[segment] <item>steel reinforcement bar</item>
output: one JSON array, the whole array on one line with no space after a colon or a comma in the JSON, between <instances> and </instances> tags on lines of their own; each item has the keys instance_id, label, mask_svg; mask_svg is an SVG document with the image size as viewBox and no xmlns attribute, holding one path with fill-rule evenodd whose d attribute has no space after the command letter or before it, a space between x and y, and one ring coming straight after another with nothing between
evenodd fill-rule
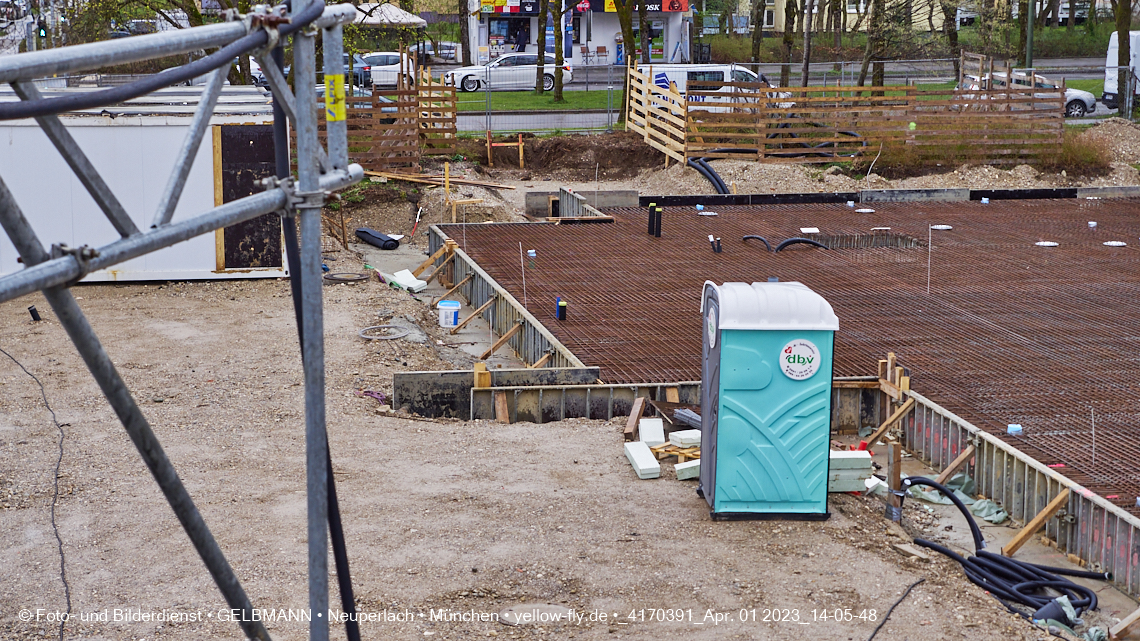
<instances>
[{"instance_id":1,"label":"steel reinforcement bar","mask_svg":"<svg viewBox=\"0 0 1140 641\"><path fill-rule=\"evenodd\" d=\"M995 436L973 425L918 393L909 390L908 395L915 400L915 406L902 420L904 444L911 452L936 469L942 470L972 444L975 448L974 459L963 468L975 481L977 494L986 496L1001 504L1013 518L1026 523L1044 509L1048 503L1066 488L1070 491L1067 503L1057 515L1046 523L1044 533L1060 550L1078 558L1091 569L1112 573L1114 585L1134 598L1140 597L1140 519L1103 497L1082 486Z\"/></svg>"},{"instance_id":2,"label":"steel reinforcement bar","mask_svg":"<svg viewBox=\"0 0 1140 641\"><path fill-rule=\"evenodd\" d=\"M571 351L556 338L517 300L480 267L473 259L456 246L453 253L444 255L435 262L437 266L452 260L452 282L460 282L470 274L472 278L461 289L470 306L477 309L491 300L496 300L480 315L489 322L493 333L502 336L520 324L521 328L506 342L527 365L533 365L547 357L542 367L587 367ZM450 238L434 225L429 228L429 254L435 254Z\"/></svg>"}]
</instances>

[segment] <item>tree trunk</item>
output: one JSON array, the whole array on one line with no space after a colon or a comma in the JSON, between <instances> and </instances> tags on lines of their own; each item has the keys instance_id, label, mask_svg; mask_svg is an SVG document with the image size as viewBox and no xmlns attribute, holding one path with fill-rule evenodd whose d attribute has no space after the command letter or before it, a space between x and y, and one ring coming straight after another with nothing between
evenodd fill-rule
<instances>
[{"instance_id":1,"label":"tree trunk","mask_svg":"<svg viewBox=\"0 0 1140 641\"><path fill-rule=\"evenodd\" d=\"M540 0L540 7L536 42L538 53L538 61L536 73L536 80L535 93L541 95L544 91L543 87L545 52L545 38L547 19L550 9L549 4L549 0Z\"/></svg>"},{"instance_id":2,"label":"tree trunk","mask_svg":"<svg viewBox=\"0 0 1140 641\"><path fill-rule=\"evenodd\" d=\"M637 2L639 32L638 35L638 46L641 50L641 62L648 65L651 61L650 56L650 37L646 2Z\"/></svg>"},{"instance_id":3,"label":"tree trunk","mask_svg":"<svg viewBox=\"0 0 1140 641\"><path fill-rule=\"evenodd\" d=\"M1019 0L1018 7L1018 16L1017 20L1018 32L1017 50L1018 54L1018 66L1024 66L1026 61L1027 28L1027 24L1029 8L1029 0Z\"/></svg>"},{"instance_id":4,"label":"tree trunk","mask_svg":"<svg viewBox=\"0 0 1140 641\"><path fill-rule=\"evenodd\" d=\"M1077 10L1076 4L1076 0L1069 0L1069 6L1066 26L1069 31L1072 31L1075 27L1076 10Z\"/></svg>"},{"instance_id":5,"label":"tree trunk","mask_svg":"<svg viewBox=\"0 0 1140 641\"><path fill-rule=\"evenodd\" d=\"M810 66L811 50L812 21L814 0L805 0L805 7L803 23L805 25L803 43L803 57L801 77L801 86L805 87L808 86Z\"/></svg>"},{"instance_id":6,"label":"tree trunk","mask_svg":"<svg viewBox=\"0 0 1140 641\"><path fill-rule=\"evenodd\" d=\"M565 0L553 0L551 7L551 13L554 17L554 36L555 58L554 81L554 102L564 102L563 93L563 76L564 54L563 46L565 33L564 28L564 20L566 9L564 4Z\"/></svg>"},{"instance_id":7,"label":"tree trunk","mask_svg":"<svg viewBox=\"0 0 1140 641\"><path fill-rule=\"evenodd\" d=\"M959 42L959 37L956 18L957 6L951 2L943 1L941 5L943 16L943 32L946 37L949 49L954 59L955 77L960 79L961 69L960 71L961 53Z\"/></svg>"},{"instance_id":8,"label":"tree trunk","mask_svg":"<svg viewBox=\"0 0 1140 641\"><path fill-rule=\"evenodd\" d=\"M764 0L753 0L752 9L752 18L753 26L751 56L751 62L755 64L753 69L759 77L759 69L758 64L760 61L760 53L763 35L765 5Z\"/></svg>"},{"instance_id":9,"label":"tree trunk","mask_svg":"<svg viewBox=\"0 0 1140 641\"><path fill-rule=\"evenodd\" d=\"M460 23L460 49L462 58L459 62L463 65L473 65L473 60L470 39L470 14L468 0L457 0Z\"/></svg>"},{"instance_id":10,"label":"tree trunk","mask_svg":"<svg viewBox=\"0 0 1140 641\"><path fill-rule=\"evenodd\" d=\"M635 0L614 0L616 10L622 35L624 54L624 64L629 67L632 54L630 48L634 42L633 31L633 13ZM629 83L629 74L627 70L623 70L623 85L621 105L621 111L618 117L618 122L624 122L626 118L626 113L628 109L630 88Z\"/></svg>"},{"instance_id":11,"label":"tree trunk","mask_svg":"<svg viewBox=\"0 0 1140 641\"><path fill-rule=\"evenodd\" d=\"M783 63L781 67L780 86L785 87L789 85L790 81L790 66L793 48L797 14L797 7L796 0L786 0L784 12L784 29L782 37L783 51Z\"/></svg>"}]
</instances>

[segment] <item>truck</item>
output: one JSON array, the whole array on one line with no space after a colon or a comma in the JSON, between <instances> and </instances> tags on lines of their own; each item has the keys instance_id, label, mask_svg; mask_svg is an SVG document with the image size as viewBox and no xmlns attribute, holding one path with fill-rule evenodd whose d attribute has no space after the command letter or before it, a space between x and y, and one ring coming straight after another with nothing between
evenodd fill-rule
<instances>
[{"instance_id":1,"label":"truck","mask_svg":"<svg viewBox=\"0 0 1140 641\"><path fill-rule=\"evenodd\" d=\"M1118 32L1112 32L1110 39L1106 58L1105 81L1102 97L1102 101L1109 110L1118 108L1117 94L1118 90ZM1130 31L1130 67L1134 76L1140 65L1140 31ZM1140 85L1134 91L1136 95L1140 95Z\"/></svg>"}]
</instances>

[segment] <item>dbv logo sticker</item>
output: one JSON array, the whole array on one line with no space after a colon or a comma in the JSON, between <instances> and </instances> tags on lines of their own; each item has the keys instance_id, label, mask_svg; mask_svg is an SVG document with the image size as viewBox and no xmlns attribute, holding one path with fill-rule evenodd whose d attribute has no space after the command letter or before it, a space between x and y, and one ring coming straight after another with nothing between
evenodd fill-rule
<instances>
[{"instance_id":1,"label":"dbv logo sticker","mask_svg":"<svg viewBox=\"0 0 1140 641\"><path fill-rule=\"evenodd\" d=\"M780 354L779 359L781 369L785 375L794 380L805 380L812 377L819 370L821 358L819 350L815 344L805 339L795 339L785 345Z\"/></svg>"}]
</instances>

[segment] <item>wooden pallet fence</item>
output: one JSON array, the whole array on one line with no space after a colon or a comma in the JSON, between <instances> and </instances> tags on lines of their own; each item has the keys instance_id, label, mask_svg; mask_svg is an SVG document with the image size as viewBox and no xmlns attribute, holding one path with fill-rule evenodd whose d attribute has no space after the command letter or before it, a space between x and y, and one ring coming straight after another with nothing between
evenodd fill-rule
<instances>
[{"instance_id":1,"label":"wooden pallet fence","mask_svg":"<svg viewBox=\"0 0 1140 641\"><path fill-rule=\"evenodd\" d=\"M681 162L685 162L685 98L672 85L668 91L653 84L652 66L647 74L639 72L635 67L629 67L627 71L629 75L629 96L626 122L628 129L642 135L645 142L655 149L665 154L666 158Z\"/></svg>"},{"instance_id":2,"label":"wooden pallet fence","mask_svg":"<svg viewBox=\"0 0 1140 641\"><path fill-rule=\"evenodd\" d=\"M907 118L913 88L904 86L869 88L860 92L837 87L812 87L776 90L763 83L721 83L691 82L686 95L686 156L691 157L750 159L765 162L799 163L850 161L882 143L903 143L907 136Z\"/></svg>"},{"instance_id":3,"label":"wooden pallet fence","mask_svg":"<svg viewBox=\"0 0 1140 641\"><path fill-rule=\"evenodd\" d=\"M346 96L346 115L349 155L351 162L360 164L365 170L378 171L400 168L404 171L411 170L418 172L420 168L420 153L418 110L419 106L417 89L403 86L393 90L374 88L372 93L364 96ZM321 107L318 111L318 136L325 142L325 110Z\"/></svg>"},{"instance_id":4,"label":"wooden pallet fence","mask_svg":"<svg viewBox=\"0 0 1140 641\"><path fill-rule=\"evenodd\" d=\"M881 149L892 148L917 162L935 159L986 164L1036 163L1057 153L1063 141L1064 88L1005 87L993 89L920 90L913 86L854 87L832 86L774 88L764 83L690 81L682 101L676 93L653 85L652 67L646 75L629 68L630 97L626 123L653 147L677 161L693 158L734 158L773 163L815 163L840 162L878 155Z\"/></svg>"},{"instance_id":5,"label":"wooden pallet fence","mask_svg":"<svg viewBox=\"0 0 1140 641\"><path fill-rule=\"evenodd\" d=\"M456 152L457 120L457 111L456 88L445 84L441 80L433 80L430 68L421 70L417 83L418 102L419 134L423 155L452 155Z\"/></svg>"}]
</instances>

